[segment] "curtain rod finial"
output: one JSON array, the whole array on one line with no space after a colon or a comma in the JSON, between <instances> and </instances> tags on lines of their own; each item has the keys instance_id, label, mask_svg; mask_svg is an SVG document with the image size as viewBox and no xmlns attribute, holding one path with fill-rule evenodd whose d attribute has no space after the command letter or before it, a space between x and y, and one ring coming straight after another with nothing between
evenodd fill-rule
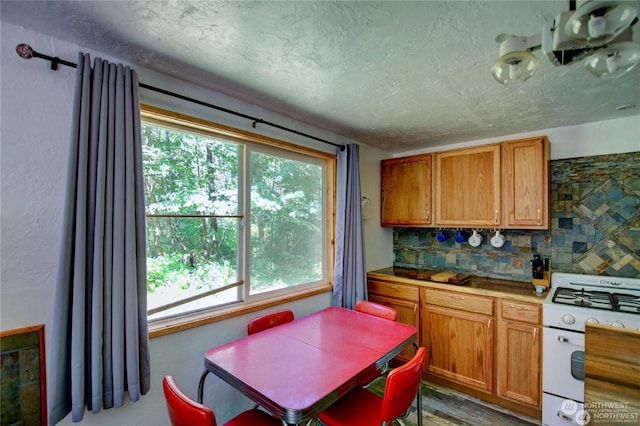
<instances>
[{"instance_id":1,"label":"curtain rod finial","mask_svg":"<svg viewBox=\"0 0 640 426\"><path fill-rule=\"evenodd\" d=\"M30 59L34 57L35 53L33 49L27 44L20 44L16 46L16 51L18 55L24 59Z\"/></svg>"}]
</instances>

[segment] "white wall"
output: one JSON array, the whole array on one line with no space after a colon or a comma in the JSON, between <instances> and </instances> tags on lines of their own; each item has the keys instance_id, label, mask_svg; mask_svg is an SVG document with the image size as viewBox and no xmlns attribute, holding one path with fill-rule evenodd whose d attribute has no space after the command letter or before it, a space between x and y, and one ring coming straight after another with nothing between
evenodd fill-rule
<instances>
[{"instance_id":1,"label":"white wall","mask_svg":"<svg viewBox=\"0 0 640 426\"><path fill-rule=\"evenodd\" d=\"M15 55L15 45L26 42L38 51L75 62L78 51L86 49L2 22L1 34L0 137L1 210L0 231L1 244L0 249L0 330L7 330L45 323L45 344L56 325L51 323L52 305L56 283L62 223L75 70L62 65L57 73L50 70L48 62L36 59L24 60ZM169 423L161 387L162 375L173 374L189 396L196 397L198 380L203 369L203 353L208 348L239 337L246 333L246 323L254 314L248 315L151 340L152 389L138 403L129 403L123 408L106 410L96 415L86 413L82 423L92 425L160 425ZM284 118L258 108L177 80L135 67L142 82L217 104L339 143L350 142L344 138ZM221 422L253 404L215 376L209 376L205 392L205 403L215 409ZM212 120L327 151L334 151L333 147L304 139L275 129L253 129L248 121L188 104L185 111ZM298 317L330 305L330 294L326 293L288 304ZM142 101L160 106L176 106L176 100L141 92ZM49 384L57 372L48 370ZM114 59L98 52L90 52L95 56ZM59 424L72 424L67 417Z\"/></svg>"},{"instance_id":2,"label":"white wall","mask_svg":"<svg viewBox=\"0 0 640 426\"><path fill-rule=\"evenodd\" d=\"M420 150L409 151L399 154L394 154L393 157L398 157L423 153L447 150L471 146L544 135L548 137L550 144L550 156L551 160L563 159L608 154L640 151L640 115L569 126L545 129L537 131L502 136L495 138L477 140Z\"/></svg>"},{"instance_id":3,"label":"white wall","mask_svg":"<svg viewBox=\"0 0 640 426\"><path fill-rule=\"evenodd\" d=\"M380 178L380 161L390 156L388 152L360 145L360 160L361 190L362 196L370 199L373 207L370 217L364 221L365 254L367 271L370 271L387 267L392 265L393 261L392 243L393 233L392 228L380 226L380 212L381 198L380 187L381 183Z\"/></svg>"}]
</instances>

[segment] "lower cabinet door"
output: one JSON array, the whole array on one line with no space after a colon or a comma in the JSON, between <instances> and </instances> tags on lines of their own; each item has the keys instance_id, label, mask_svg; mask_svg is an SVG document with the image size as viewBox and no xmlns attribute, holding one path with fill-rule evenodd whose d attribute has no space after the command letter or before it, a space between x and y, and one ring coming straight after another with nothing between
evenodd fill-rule
<instances>
[{"instance_id":1,"label":"lower cabinet door","mask_svg":"<svg viewBox=\"0 0 640 426\"><path fill-rule=\"evenodd\" d=\"M426 305L422 312L423 330L423 344L427 349L426 368L429 372L450 380L488 392L493 392L493 317L445 308L436 306Z\"/></svg>"},{"instance_id":2,"label":"lower cabinet door","mask_svg":"<svg viewBox=\"0 0 640 426\"><path fill-rule=\"evenodd\" d=\"M541 330L540 326L526 324L507 321L501 321L499 326L500 332L498 344L498 361L499 369L497 394L502 397L507 398L536 407L540 406L541 391L540 387L541 379L540 363L541 341Z\"/></svg>"}]
</instances>

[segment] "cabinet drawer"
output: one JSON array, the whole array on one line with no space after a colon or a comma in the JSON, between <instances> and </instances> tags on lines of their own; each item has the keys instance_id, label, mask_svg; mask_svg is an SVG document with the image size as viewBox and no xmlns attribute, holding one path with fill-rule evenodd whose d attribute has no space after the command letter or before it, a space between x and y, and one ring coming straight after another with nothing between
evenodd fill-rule
<instances>
[{"instance_id":1,"label":"cabinet drawer","mask_svg":"<svg viewBox=\"0 0 640 426\"><path fill-rule=\"evenodd\" d=\"M380 296L384 296L411 301L418 302L419 298L419 291L418 287L400 283L370 279L368 281L368 290L369 294L374 294Z\"/></svg>"},{"instance_id":2,"label":"cabinet drawer","mask_svg":"<svg viewBox=\"0 0 640 426\"><path fill-rule=\"evenodd\" d=\"M473 295L464 293L452 292L429 288L425 288L423 293L424 297L424 303L434 305L486 315L493 316L493 298Z\"/></svg>"},{"instance_id":3,"label":"cabinet drawer","mask_svg":"<svg viewBox=\"0 0 640 426\"><path fill-rule=\"evenodd\" d=\"M501 300L501 318L506 319L535 324L541 324L541 306L539 305L525 303L506 300Z\"/></svg>"}]
</instances>

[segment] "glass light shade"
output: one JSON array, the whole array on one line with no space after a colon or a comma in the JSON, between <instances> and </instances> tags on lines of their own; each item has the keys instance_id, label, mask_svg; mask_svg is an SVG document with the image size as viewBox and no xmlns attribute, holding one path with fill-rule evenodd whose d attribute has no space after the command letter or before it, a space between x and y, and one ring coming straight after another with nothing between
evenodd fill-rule
<instances>
[{"instance_id":1,"label":"glass light shade","mask_svg":"<svg viewBox=\"0 0 640 426\"><path fill-rule=\"evenodd\" d=\"M599 78L617 78L627 73L640 62L640 45L632 42L619 42L599 50L590 56L585 61L585 67L590 73Z\"/></svg>"},{"instance_id":2,"label":"glass light shade","mask_svg":"<svg viewBox=\"0 0 640 426\"><path fill-rule=\"evenodd\" d=\"M605 1L588 1L577 9L570 17L567 22L565 28L565 33L573 40L581 44L588 46L600 46L607 43L615 38L631 25L638 14L637 4L633 2Z\"/></svg>"},{"instance_id":3,"label":"glass light shade","mask_svg":"<svg viewBox=\"0 0 640 426\"><path fill-rule=\"evenodd\" d=\"M495 80L502 84L522 83L528 79L533 75L539 64L538 59L531 53L527 51L517 51L504 54L498 60L491 69L491 73Z\"/></svg>"}]
</instances>

